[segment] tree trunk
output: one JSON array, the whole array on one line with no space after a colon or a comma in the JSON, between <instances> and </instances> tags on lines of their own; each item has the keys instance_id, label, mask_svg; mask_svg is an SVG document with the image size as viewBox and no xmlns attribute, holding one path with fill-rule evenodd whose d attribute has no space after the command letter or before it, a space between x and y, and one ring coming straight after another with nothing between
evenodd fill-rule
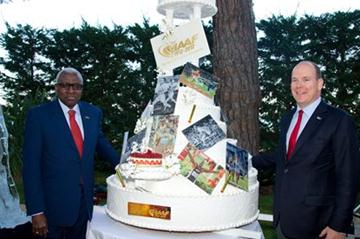
<instances>
[{"instance_id":1,"label":"tree trunk","mask_svg":"<svg viewBox=\"0 0 360 239\"><path fill-rule=\"evenodd\" d=\"M257 44L254 15L252 5L252 0L217 0L218 13L214 17L214 30L213 37L214 41L213 54L213 63L214 75L220 78L218 93L218 99L221 107L227 117L228 137L238 139L238 145L253 154L257 153L259 149L259 116L260 90L258 77Z\"/></svg>"}]
</instances>

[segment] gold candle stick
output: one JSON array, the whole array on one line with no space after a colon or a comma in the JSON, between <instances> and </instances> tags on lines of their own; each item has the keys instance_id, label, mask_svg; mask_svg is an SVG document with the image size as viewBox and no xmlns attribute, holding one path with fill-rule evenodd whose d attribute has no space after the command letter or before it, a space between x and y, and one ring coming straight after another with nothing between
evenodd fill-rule
<instances>
[{"instance_id":1,"label":"gold candle stick","mask_svg":"<svg viewBox=\"0 0 360 239\"><path fill-rule=\"evenodd\" d=\"M230 175L227 171L225 175L226 175L226 177L225 182L221 190L221 194L222 193L226 190L225 189L229 182L232 177L233 174L231 172Z\"/></svg>"},{"instance_id":2,"label":"gold candle stick","mask_svg":"<svg viewBox=\"0 0 360 239\"><path fill-rule=\"evenodd\" d=\"M191 123L193 115L194 115L194 110L195 112L196 105L194 104L189 118L188 121L190 123Z\"/></svg>"},{"instance_id":3,"label":"gold candle stick","mask_svg":"<svg viewBox=\"0 0 360 239\"><path fill-rule=\"evenodd\" d=\"M116 174L123 188L124 186L124 189L126 185L125 184L123 176L121 174L118 169L114 170L116 171Z\"/></svg>"}]
</instances>

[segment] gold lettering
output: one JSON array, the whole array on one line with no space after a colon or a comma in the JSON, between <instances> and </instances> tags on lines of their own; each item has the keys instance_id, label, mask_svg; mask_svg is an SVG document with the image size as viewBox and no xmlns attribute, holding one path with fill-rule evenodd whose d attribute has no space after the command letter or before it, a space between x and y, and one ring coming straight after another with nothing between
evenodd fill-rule
<instances>
[{"instance_id":1,"label":"gold lettering","mask_svg":"<svg viewBox=\"0 0 360 239\"><path fill-rule=\"evenodd\" d=\"M161 45L158 51L162 56L167 57L173 57L179 55L184 54L194 49L195 49L195 43L197 39L197 34L195 34L189 38L184 39L177 42L172 42L166 45L162 46Z\"/></svg>"},{"instance_id":2,"label":"gold lettering","mask_svg":"<svg viewBox=\"0 0 360 239\"><path fill-rule=\"evenodd\" d=\"M157 218L166 220L170 220L171 218L171 208L169 207L157 205L145 204L132 202L128 202L128 215L133 215L140 216Z\"/></svg>"},{"instance_id":3,"label":"gold lettering","mask_svg":"<svg viewBox=\"0 0 360 239\"><path fill-rule=\"evenodd\" d=\"M161 219L168 218L169 214L169 211L165 210L155 209L150 209L149 212L150 216L157 218L163 218Z\"/></svg>"}]
</instances>

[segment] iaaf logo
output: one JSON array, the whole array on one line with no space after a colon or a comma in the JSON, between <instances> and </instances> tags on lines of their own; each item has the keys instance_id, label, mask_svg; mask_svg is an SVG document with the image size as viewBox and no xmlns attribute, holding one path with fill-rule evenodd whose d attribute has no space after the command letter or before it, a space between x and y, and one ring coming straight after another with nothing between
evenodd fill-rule
<instances>
[{"instance_id":1,"label":"iaaf logo","mask_svg":"<svg viewBox=\"0 0 360 239\"><path fill-rule=\"evenodd\" d=\"M174 41L164 46L161 46L158 51L159 51L160 54L165 57L172 57L184 54L194 49L195 47L195 43L198 38L198 34L195 34L190 37L185 39L186 40Z\"/></svg>"}]
</instances>

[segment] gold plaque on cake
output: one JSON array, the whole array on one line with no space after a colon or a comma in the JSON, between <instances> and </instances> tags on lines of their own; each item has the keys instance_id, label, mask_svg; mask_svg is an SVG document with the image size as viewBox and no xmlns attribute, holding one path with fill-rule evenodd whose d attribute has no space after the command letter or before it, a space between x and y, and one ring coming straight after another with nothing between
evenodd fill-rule
<instances>
[{"instance_id":1,"label":"gold plaque on cake","mask_svg":"<svg viewBox=\"0 0 360 239\"><path fill-rule=\"evenodd\" d=\"M132 202L128 202L128 215L132 215L139 216L149 217L167 220L171 220L171 208L166 206L164 206L145 204Z\"/></svg>"}]
</instances>

